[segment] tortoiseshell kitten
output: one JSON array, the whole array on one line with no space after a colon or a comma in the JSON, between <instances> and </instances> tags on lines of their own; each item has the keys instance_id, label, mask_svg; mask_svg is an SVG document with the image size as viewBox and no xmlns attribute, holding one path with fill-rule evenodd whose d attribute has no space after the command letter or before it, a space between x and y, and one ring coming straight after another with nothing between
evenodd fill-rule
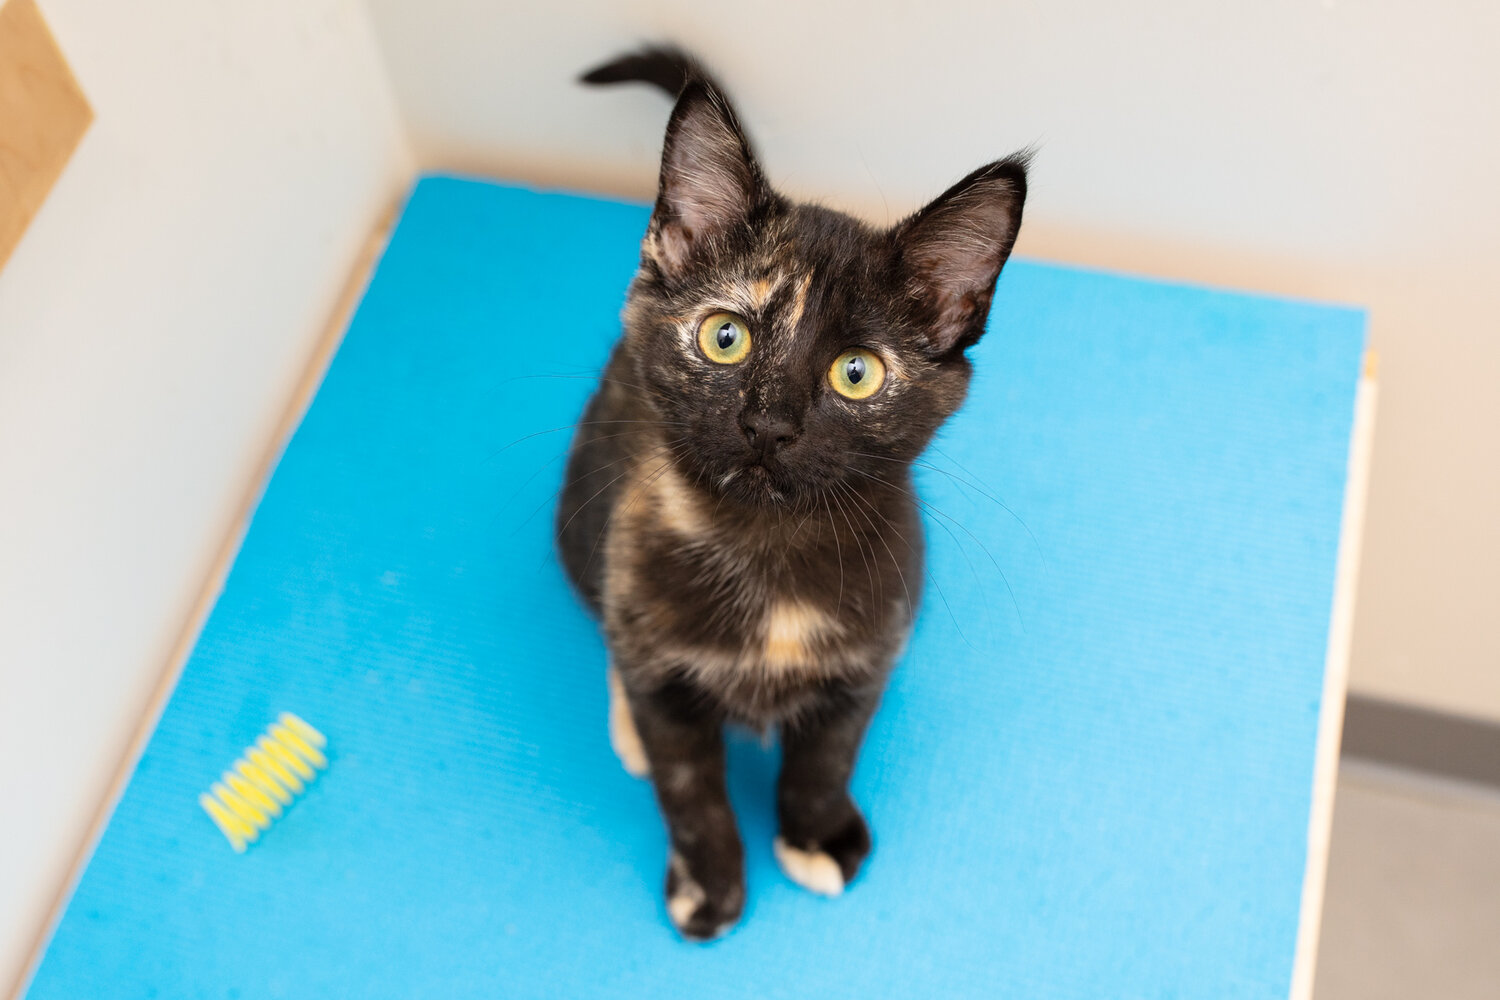
<instances>
[{"instance_id":1,"label":"tortoiseshell kitten","mask_svg":"<svg viewBox=\"0 0 1500 1000\"><path fill-rule=\"evenodd\" d=\"M652 49L603 65L582 77L587 83L650 82L677 98L665 136L658 195L624 313L624 332L575 435L556 523L564 566L589 607L601 617L610 653L611 740L627 771L651 777L671 837L666 886L668 914L685 938L712 939L737 921L744 903L743 850L727 795L722 727L730 721L781 735L776 857L788 877L814 892L835 895L854 877L871 848L870 833L847 788L857 752L890 670L908 639L923 577L922 531L908 466L965 398L971 370L964 352L983 334L994 286L1018 233L1026 190L1026 158L1019 154L981 167L893 229L878 230L834 210L787 201L768 185L725 94L695 62L672 50Z\"/></svg>"}]
</instances>

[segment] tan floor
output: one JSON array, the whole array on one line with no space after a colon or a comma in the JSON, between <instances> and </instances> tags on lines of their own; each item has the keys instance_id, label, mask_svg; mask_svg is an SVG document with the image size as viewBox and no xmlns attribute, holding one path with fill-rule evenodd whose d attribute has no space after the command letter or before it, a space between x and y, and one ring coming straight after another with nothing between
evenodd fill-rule
<instances>
[{"instance_id":1,"label":"tan floor","mask_svg":"<svg viewBox=\"0 0 1500 1000\"><path fill-rule=\"evenodd\" d=\"M1347 764L1340 770L1322 936L1314 1000L1488 1000L1500 999L1500 794L1415 779L1395 772Z\"/></svg>"}]
</instances>

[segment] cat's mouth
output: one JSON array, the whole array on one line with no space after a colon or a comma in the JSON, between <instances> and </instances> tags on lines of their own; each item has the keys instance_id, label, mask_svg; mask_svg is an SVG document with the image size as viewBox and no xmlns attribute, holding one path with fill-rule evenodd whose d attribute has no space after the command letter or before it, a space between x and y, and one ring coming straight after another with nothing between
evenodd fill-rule
<instances>
[{"instance_id":1,"label":"cat's mouth","mask_svg":"<svg viewBox=\"0 0 1500 1000\"><path fill-rule=\"evenodd\" d=\"M719 478L718 485L721 491L743 502L763 504L779 504L787 502L787 493L776 471L763 461L753 461L737 469L732 469Z\"/></svg>"}]
</instances>

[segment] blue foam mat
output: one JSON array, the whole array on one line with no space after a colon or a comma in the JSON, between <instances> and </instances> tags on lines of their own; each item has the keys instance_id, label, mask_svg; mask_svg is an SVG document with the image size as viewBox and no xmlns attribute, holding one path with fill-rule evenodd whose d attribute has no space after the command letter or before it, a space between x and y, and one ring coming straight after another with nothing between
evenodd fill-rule
<instances>
[{"instance_id":1,"label":"blue foam mat","mask_svg":"<svg viewBox=\"0 0 1500 1000\"><path fill-rule=\"evenodd\" d=\"M843 898L825 902L785 882L771 857L775 752L744 741L732 748L732 787L746 841L750 899L742 926L712 946L684 946L670 932L660 897L666 842L648 787L621 772L606 743L602 644L550 555L551 506L569 433L610 346L648 212L643 207L447 178L420 181L324 384L271 479L221 597L50 944L28 994L34 999L127 997L1285 997L1289 989L1306 847L1315 742L1363 319L1356 311L1154 283L1017 261L1003 275L968 406L942 435L919 479L929 501L930 583L915 638L874 725L855 780L878 842L867 870ZM297 712L330 735L331 768L246 856L236 856L196 804L196 796L284 708Z\"/></svg>"}]
</instances>

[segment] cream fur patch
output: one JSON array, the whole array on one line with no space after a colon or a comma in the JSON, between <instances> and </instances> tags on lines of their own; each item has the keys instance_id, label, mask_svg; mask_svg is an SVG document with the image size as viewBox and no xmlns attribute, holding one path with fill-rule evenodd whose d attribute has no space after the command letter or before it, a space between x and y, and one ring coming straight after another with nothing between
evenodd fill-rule
<instances>
[{"instance_id":1,"label":"cream fur patch","mask_svg":"<svg viewBox=\"0 0 1500 1000\"><path fill-rule=\"evenodd\" d=\"M807 852L790 846L782 838L776 837L773 844L774 853L780 867L789 879L808 890L824 896L833 897L840 895L845 886L840 866L831 856L823 852Z\"/></svg>"},{"instance_id":2,"label":"cream fur patch","mask_svg":"<svg viewBox=\"0 0 1500 1000\"><path fill-rule=\"evenodd\" d=\"M693 880L681 856L673 852L669 859L669 863L677 879L676 893L667 900L668 913L675 925L680 928L686 924L700 905L706 900L706 894L699 884Z\"/></svg>"},{"instance_id":3,"label":"cream fur patch","mask_svg":"<svg viewBox=\"0 0 1500 1000\"><path fill-rule=\"evenodd\" d=\"M783 670L803 668L813 665L814 648L817 641L843 630L828 615L813 605L800 601L777 601L767 610L763 655L764 663L773 670Z\"/></svg>"},{"instance_id":4,"label":"cream fur patch","mask_svg":"<svg viewBox=\"0 0 1500 1000\"><path fill-rule=\"evenodd\" d=\"M808 293L812 279L812 274L808 273L802 277L795 290L792 303L785 320L785 325L788 332L795 332L796 328L800 323L804 313Z\"/></svg>"},{"instance_id":5,"label":"cream fur patch","mask_svg":"<svg viewBox=\"0 0 1500 1000\"><path fill-rule=\"evenodd\" d=\"M748 316L758 313L768 304L782 280L782 275L775 273L770 273L757 278L741 277L732 278L720 286L720 293L730 310Z\"/></svg>"},{"instance_id":6,"label":"cream fur patch","mask_svg":"<svg viewBox=\"0 0 1500 1000\"><path fill-rule=\"evenodd\" d=\"M708 521L701 508L699 497L688 485L668 459L662 458L655 469L648 470L647 475L654 475L654 479L649 481L654 505L661 524L676 534L689 538L698 537L708 530Z\"/></svg>"},{"instance_id":7,"label":"cream fur patch","mask_svg":"<svg viewBox=\"0 0 1500 1000\"><path fill-rule=\"evenodd\" d=\"M647 777L650 770L648 761L633 720L623 687L616 670L611 666L606 673L610 695L609 718L609 734L611 745L626 772L637 779Z\"/></svg>"},{"instance_id":8,"label":"cream fur patch","mask_svg":"<svg viewBox=\"0 0 1500 1000\"><path fill-rule=\"evenodd\" d=\"M764 307L769 300L774 287L771 280L763 278L755 281L750 286L750 301L754 309L758 310Z\"/></svg>"}]
</instances>

